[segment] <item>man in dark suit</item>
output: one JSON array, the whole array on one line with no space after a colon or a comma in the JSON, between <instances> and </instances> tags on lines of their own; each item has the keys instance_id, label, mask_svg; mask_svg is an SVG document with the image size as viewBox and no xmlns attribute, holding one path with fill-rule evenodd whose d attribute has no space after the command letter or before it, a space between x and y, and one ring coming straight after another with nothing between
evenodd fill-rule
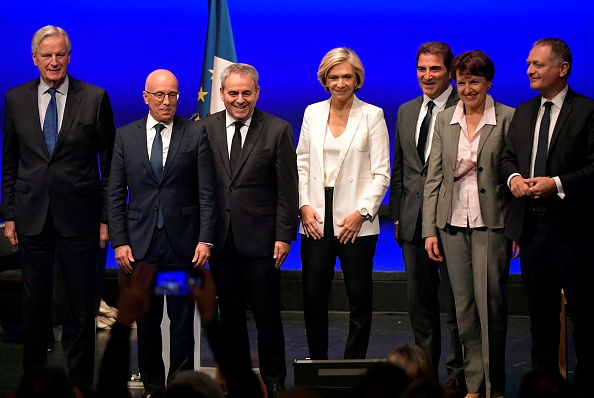
<instances>
[{"instance_id":1,"label":"man in dark suit","mask_svg":"<svg viewBox=\"0 0 594 398\"><path fill-rule=\"evenodd\" d=\"M407 306L416 344L424 349L432 361L436 378L441 354L440 308L438 294L441 273L442 296L445 300L444 306L447 313L447 323L451 336L450 348L446 364L448 379L444 385L449 396L464 396L466 392L461 344L459 339L453 295L445 263L440 264L429 259L421 235L422 201L435 118L439 112L456 104L459 99L457 93L450 84L449 68L454 57L449 45L439 42L430 42L422 44L417 53L417 76L423 95L403 104L398 111L390 196L390 216L395 220L394 238L402 249L407 279Z\"/></svg>"},{"instance_id":2,"label":"man in dark suit","mask_svg":"<svg viewBox=\"0 0 594 398\"><path fill-rule=\"evenodd\" d=\"M10 90L6 93L2 177L2 211L6 220L5 235L14 246L18 243L23 276L24 370L26 374L47 360L47 333L49 327L56 252L62 268L72 321L73 337L67 360L70 377L82 383L91 384L93 380L95 345L94 321L95 315L96 254L99 246L104 247L109 238L107 228L107 190L115 130L111 105L105 90L75 79L67 74L71 48L69 36L62 28L47 25L36 32L32 41L32 57L41 77Z\"/></svg>"},{"instance_id":3,"label":"man in dark suit","mask_svg":"<svg viewBox=\"0 0 594 398\"><path fill-rule=\"evenodd\" d=\"M499 182L509 187L512 195L505 227L507 237L518 242L521 249L521 271L528 300L531 323L533 368L558 372L560 292L563 288L568 304L567 309L574 326L573 334L577 359L574 382L579 396L591 396L591 384L585 379L592 376L594 356L590 315L592 311L593 299L591 285L594 275L592 261L585 248L592 245L594 218L594 212L591 201L594 196L594 101L574 92L567 83L572 64L572 54L566 43L560 39L550 38L537 41L530 52L527 62L530 87L541 95L517 106L506 140L506 147L500 159L498 174Z\"/></svg>"},{"instance_id":4,"label":"man in dark suit","mask_svg":"<svg viewBox=\"0 0 594 398\"><path fill-rule=\"evenodd\" d=\"M209 142L205 130L196 124L175 115L179 95L177 78L168 70L157 70L148 75L143 95L150 113L142 119L118 129L116 136L109 189L109 210L110 230L117 263L126 273L134 272L133 262L145 263L156 267L160 271L183 268L189 271L194 267L204 267L210 256L210 248L215 239L215 227L216 223L214 173ZM154 296L146 315L138 321L138 337L139 367L146 395L154 395L165 387L165 371L162 356L162 339L160 325L162 320L164 301L162 296ZM167 381L171 380L177 370L193 369L194 338L193 333L194 304L185 297L170 295L166 298L167 313L171 321L170 332L170 366Z\"/></svg>"},{"instance_id":5,"label":"man in dark suit","mask_svg":"<svg viewBox=\"0 0 594 398\"><path fill-rule=\"evenodd\" d=\"M205 127L210 139L215 166L218 208L217 236L211 266L216 282L223 325L236 333L237 338L229 344L235 344L238 361L251 361L246 321L246 302L250 307L257 325L260 372L270 397L277 397L283 390L286 376L284 334L280 314L280 268L289 252L291 241L296 239L298 206L298 181L294 140L290 123L255 109L259 94L258 73L251 65L233 64L222 71L220 91L226 110L216 113L200 122Z\"/></svg>"}]
</instances>

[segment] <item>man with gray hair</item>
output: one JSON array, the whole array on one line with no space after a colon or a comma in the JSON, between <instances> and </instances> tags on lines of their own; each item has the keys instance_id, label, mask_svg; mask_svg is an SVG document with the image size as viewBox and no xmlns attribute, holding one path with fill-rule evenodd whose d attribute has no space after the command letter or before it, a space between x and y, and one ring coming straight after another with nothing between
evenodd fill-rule
<instances>
[{"instance_id":1,"label":"man with gray hair","mask_svg":"<svg viewBox=\"0 0 594 398\"><path fill-rule=\"evenodd\" d=\"M32 57L41 77L10 90L6 93L2 173L2 213L6 221L5 234L12 245L19 245L23 282L24 372L28 373L47 361L47 329L50 322L51 302L56 254L62 268L73 328L73 338L67 358L69 375L73 380L90 385L93 380L95 348L96 258L98 246L104 248L109 238L107 224L107 192L115 130L111 105L106 90L72 78L67 72L71 50L69 35L61 28L49 25L38 30L32 38Z\"/></svg>"},{"instance_id":2,"label":"man with gray hair","mask_svg":"<svg viewBox=\"0 0 594 398\"><path fill-rule=\"evenodd\" d=\"M559 372L558 357L560 339L560 295L563 288L568 305L568 313L574 325L573 336L577 361L574 380L578 397L592 397L590 380L594 367L594 347L591 317L593 301L591 284L594 277L592 260L587 249L593 240L594 211L592 205L594 194L594 101L573 91L567 83L572 67L572 53L566 42L556 38L545 38L534 43L526 62L530 87L540 94L517 107L506 137L506 145L499 162L498 175L499 183L508 188L512 195L505 226L505 235L521 247L521 273L528 300L532 341L531 356L533 369L542 369L552 372Z\"/></svg>"},{"instance_id":3,"label":"man with gray hair","mask_svg":"<svg viewBox=\"0 0 594 398\"><path fill-rule=\"evenodd\" d=\"M267 389L268 397L277 397L283 392L286 375L284 335L280 312L280 268L290 251L290 242L296 239L298 216L298 181L294 137L289 123L255 108L260 90L257 70L248 64L232 64L222 72L220 93L226 109L198 122L206 128L213 153L218 204L217 235L210 263L217 287L222 324L237 337L229 341L238 359L249 366L251 359L245 315L247 302L254 316L258 332L258 351L260 372Z\"/></svg>"}]
</instances>

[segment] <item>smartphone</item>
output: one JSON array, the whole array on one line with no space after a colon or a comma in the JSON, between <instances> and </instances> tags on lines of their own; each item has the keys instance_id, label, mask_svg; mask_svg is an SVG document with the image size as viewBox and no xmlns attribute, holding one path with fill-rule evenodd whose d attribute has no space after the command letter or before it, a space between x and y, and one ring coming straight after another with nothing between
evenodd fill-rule
<instances>
[{"instance_id":1,"label":"smartphone","mask_svg":"<svg viewBox=\"0 0 594 398\"><path fill-rule=\"evenodd\" d=\"M154 294L162 296L190 296L192 293L191 284L201 284L201 274L193 269L166 269L164 270L158 270L156 274Z\"/></svg>"}]
</instances>

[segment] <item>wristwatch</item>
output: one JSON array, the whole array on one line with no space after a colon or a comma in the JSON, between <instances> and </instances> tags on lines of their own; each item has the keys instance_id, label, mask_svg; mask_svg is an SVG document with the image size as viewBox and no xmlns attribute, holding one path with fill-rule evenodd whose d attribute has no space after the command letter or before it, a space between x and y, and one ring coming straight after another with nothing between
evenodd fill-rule
<instances>
[{"instance_id":1,"label":"wristwatch","mask_svg":"<svg viewBox=\"0 0 594 398\"><path fill-rule=\"evenodd\" d=\"M367 220L371 221L372 217L371 214L369 214L368 210L364 207L362 207L359 211L362 217L366 220Z\"/></svg>"}]
</instances>

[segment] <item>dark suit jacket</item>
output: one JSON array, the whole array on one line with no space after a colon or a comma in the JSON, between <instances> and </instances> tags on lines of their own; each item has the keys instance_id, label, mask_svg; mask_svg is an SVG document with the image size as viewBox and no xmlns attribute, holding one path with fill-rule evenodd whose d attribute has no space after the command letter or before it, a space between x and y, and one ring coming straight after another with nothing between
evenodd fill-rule
<instances>
[{"instance_id":1,"label":"dark suit jacket","mask_svg":"<svg viewBox=\"0 0 594 398\"><path fill-rule=\"evenodd\" d=\"M149 161L147 146L146 117L118 129L116 136L109 189L109 209L110 235L113 247L129 244L136 259L144 257L148 249L156 222L158 205L161 205L168 237L174 252L181 257L193 257L198 242L214 243L216 219L215 210L215 186L212 156L207 135L199 125L175 115L170 145L161 181L157 181ZM129 194L129 205L125 205Z\"/></svg>"},{"instance_id":2,"label":"dark suit jacket","mask_svg":"<svg viewBox=\"0 0 594 398\"><path fill-rule=\"evenodd\" d=\"M424 96L420 96L402 105L397 111L396 138L394 148L394 158L392 170L389 209L391 218L399 221L399 238L405 241L412 241L416 231L419 212L422 208L424 188L427 174L428 160L423 166L417 153L415 136L417 123ZM445 107L446 109L456 105L459 99L457 92L454 88L448 97Z\"/></svg>"},{"instance_id":3,"label":"dark suit jacket","mask_svg":"<svg viewBox=\"0 0 594 398\"><path fill-rule=\"evenodd\" d=\"M546 206L551 213L557 226L577 233L581 226L591 230L593 213L591 200L594 196L594 101L569 89L553 131L547 158L547 175L559 177L566 196L562 200L556 194L546 199ZM513 173L518 173L524 178L529 178L531 157L536 120L542 97L538 96L519 105L513 117L507 137L505 149L500 159L498 170L498 181L507 187L507 179ZM521 238L524 227L525 213L534 203L528 198L514 198L510 201L506 226L506 237L517 241Z\"/></svg>"},{"instance_id":4,"label":"dark suit jacket","mask_svg":"<svg viewBox=\"0 0 594 398\"><path fill-rule=\"evenodd\" d=\"M267 257L272 255L275 241L288 241L296 240L298 217L298 180L294 139L289 122L255 109L242 150L238 168L233 176L230 171L225 121L226 111L222 111L198 122L206 128L210 141L215 165L218 209L217 236L215 247L215 254L223 247L230 227L232 228L236 250L244 257Z\"/></svg>"},{"instance_id":5,"label":"dark suit jacket","mask_svg":"<svg viewBox=\"0 0 594 398\"><path fill-rule=\"evenodd\" d=\"M98 234L100 220L107 222L107 192L115 130L111 105L106 90L69 77L69 88L61 127L52 157L48 155L39 118L38 93L39 78L10 90L6 93L2 177L2 207L4 219L15 220L17 233L32 236L40 234L49 210L57 233L66 236Z\"/></svg>"}]
</instances>

